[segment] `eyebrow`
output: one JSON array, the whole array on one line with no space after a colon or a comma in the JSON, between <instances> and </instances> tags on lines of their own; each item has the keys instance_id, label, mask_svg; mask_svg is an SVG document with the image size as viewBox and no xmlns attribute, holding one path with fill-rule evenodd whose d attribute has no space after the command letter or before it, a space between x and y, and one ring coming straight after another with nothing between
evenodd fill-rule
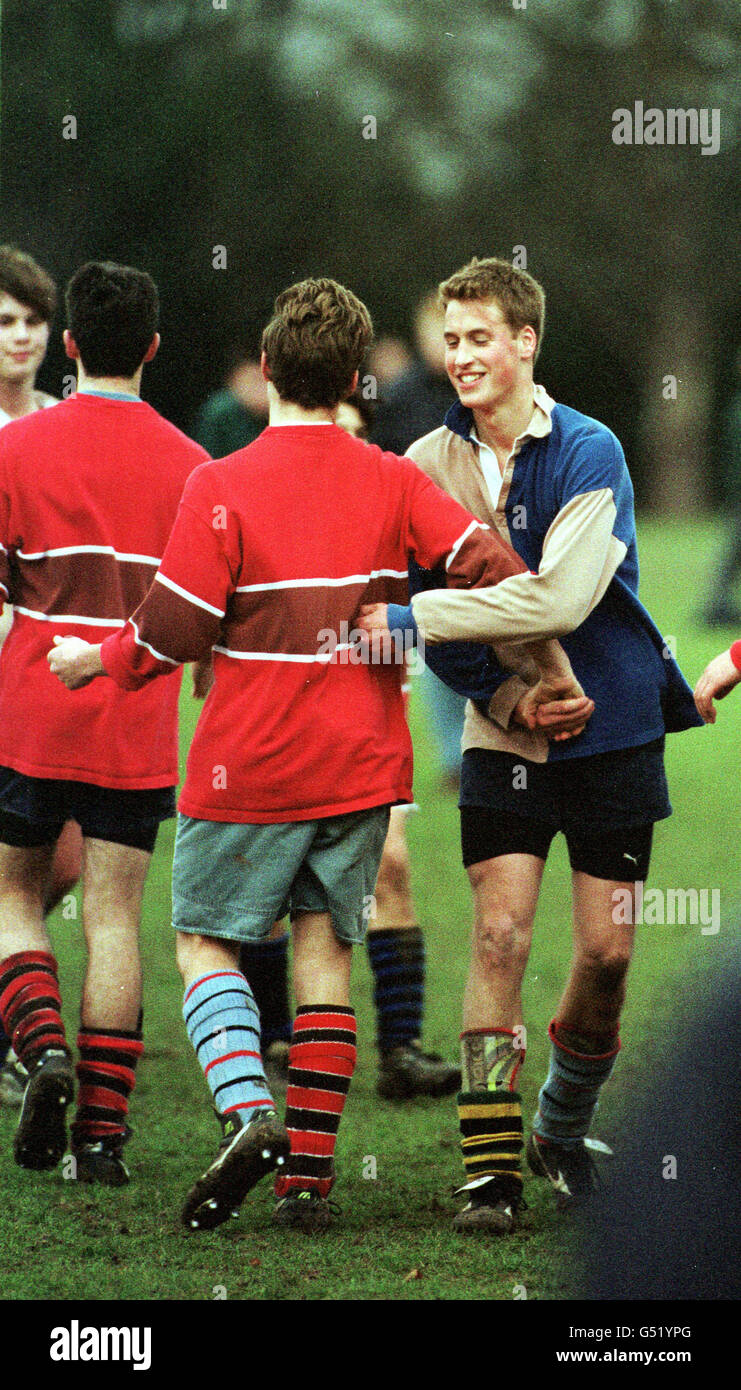
<instances>
[{"instance_id":1,"label":"eyebrow","mask_svg":"<svg viewBox=\"0 0 741 1390\"><path fill-rule=\"evenodd\" d=\"M450 337L473 336L478 333L483 334L488 334L492 331L490 327L478 326L463 331L462 334L451 329L445 330L443 336L446 338Z\"/></svg>"}]
</instances>

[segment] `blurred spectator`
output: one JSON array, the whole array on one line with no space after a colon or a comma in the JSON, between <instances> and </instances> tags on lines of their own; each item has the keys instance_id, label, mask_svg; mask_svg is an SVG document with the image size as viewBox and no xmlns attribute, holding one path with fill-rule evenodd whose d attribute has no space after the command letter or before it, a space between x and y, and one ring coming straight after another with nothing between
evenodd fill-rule
<instances>
[{"instance_id":1,"label":"blurred spectator","mask_svg":"<svg viewBox=\"0 0 741 1390\"><path fill-rule=\"evenodd\" d=\"M399 379L412 363L412 355L406 343L398 337L387 335L377 339L372 346L367 357L367 370L375 379L380 392Z\"/></svg>"},{"instance_id":2,"label":"blurred spectator","mask_svg":"<svg viewBox=\"0 0 741 1390\"><path fill-rule=\"evenodd\" d=\"M414 339L418 357L383 391L383 399L379 400L374 442L384 449L403 455L412 442L443 424L445 414L456 398L445 371L445 348L443 334L444 315L434 291L426 295L417 306L414 317Z\"/></svg>"},{"instance_id":3,"label":"blurred spectator","mask_svg":"<svg viewBox=\"0 0 741 1390\"><path fill-rule=\"evenodd\" d=\"M225 386L208 397L198 413L193 433L196 440L214 458L222 458L252 443L267 424L269 412L266 385L262 375L259 361L246 357L239 360L229 376Z\"/></svg>"},{"instance_id":4,"label":"blurred spectator","mask_svg":"<svg viewBox=\"0 0 741 1390\"><path fill-rule=\"evenodd\" d=\"M414 316L414 338L418 356L397 379L388 386L379 402L373 441L386 449L402 455L412 442L443 425L447 411L457 398L445 370L444 311L438 301L437 290L426 294L418 304ZM444 789L457 789L461 755L460 746L466 701L442 683L426 666L420 679L423 702L437 750Z\"/></svg>"},{"instance_id":5,"label":"blurred spectator","mask_svg":"<svg viewBox=\"0 0 741 1390\"><path fill-rule=\"evenodd\" d=\"M741 389L737 388L724 413L720 447L720 460L723 473L730 525L721 554L713 590L703 618L708 626L741 626L741 608L735 594L741 570ZM741 382L741 350L735 359L737 382Z\"/></svg>"}]
</instances>

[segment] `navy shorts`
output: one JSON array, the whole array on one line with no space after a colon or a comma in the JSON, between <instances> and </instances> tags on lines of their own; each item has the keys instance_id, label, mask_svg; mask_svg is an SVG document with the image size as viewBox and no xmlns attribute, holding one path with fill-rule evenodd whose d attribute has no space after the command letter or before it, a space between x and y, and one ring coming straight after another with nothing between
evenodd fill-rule
<instances>
[{"instance_id":1,"label":"navy shorts","mask_svg":"<svg viewBox=\"0 0 741 1390\"><path fill-rule=\"evenodd\" d=\"M80 824L82 835L153 852L160 822L175 815L175 787L123 790L101 787L85 782L32 777L5 767L0 767L0 842L17 847L38 847L55 844L66 821L73 820Z\"/></svg>"},{"instance_id":2,"label":"navy shorts","mask_svg":"<svg viewBox=\"0 0 741 1390\"><path fill-rule=\"evenodd\" d=\"M565 834L572 868L598 878L619 882L644 881L649 865L654 822L671 815L663 758L664 738L637 747L541 764L508 753L472 748L463 754L460 797L463 862L466 867L504 854L523 853L546 859L552 839L558 832Z\"/></svg>"}]
</instances>

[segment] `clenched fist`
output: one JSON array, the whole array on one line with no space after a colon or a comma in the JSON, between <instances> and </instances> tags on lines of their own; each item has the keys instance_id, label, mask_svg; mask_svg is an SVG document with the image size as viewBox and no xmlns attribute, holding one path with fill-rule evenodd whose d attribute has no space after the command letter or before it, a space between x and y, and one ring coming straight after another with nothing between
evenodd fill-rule
<instances>
[{"instance_id":1,"label":"clenched fist","mask_svg":"<svg viewBox=\"0 0 741 1390\"><path fill-rule=\"evenodd\" d=\"M91 682L95 677L106 673L100 658L100 644L92 645L77 637L65 637L58 635L54 637L54 646L49 652L47 658L51 670L69 690L81 689Z\"/></svg>"}]
</instances>

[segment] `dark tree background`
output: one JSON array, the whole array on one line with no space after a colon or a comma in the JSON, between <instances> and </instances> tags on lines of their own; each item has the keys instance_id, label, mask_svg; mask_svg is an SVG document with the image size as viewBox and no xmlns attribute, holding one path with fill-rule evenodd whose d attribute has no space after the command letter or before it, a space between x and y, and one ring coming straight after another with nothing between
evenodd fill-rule
<instances>
[{"instance_id":1,"label":"dark tree background","mask_svg":"<svg viewBox=\"0 0 741 1390\"><path fill-rule=\"evenodd\" d=\"M414 300L471 254L525 254L527 268L546 284L549 324L538 373L553 395L606 421L623 439L641 498L659 508L685 511L706 504L718 488L717 425L719 407L734 387L733 359L741 340L741 253L738 234L741 17L737 0L542 0L470 0L464 7L436 0L161 0L2 0L1 237L26 247L62 282L84 258L110 257L147 267L161 286L163 349L147 375L147 398L186 429L205 394L220 382L238 346L255 350L274 296L287 282L313 272L345 279L370 305L379 331L407 333ZM719 109L722 148L710 157L697 146L616 146L611 113L638 100L646 106ZM57 342L48 360L43 384L58 390L65 363ZM664 378L677 377L677 400L665 399ZM64 138L65 116L76 118L76 138Z\"/></svg>"}]
</instances>

